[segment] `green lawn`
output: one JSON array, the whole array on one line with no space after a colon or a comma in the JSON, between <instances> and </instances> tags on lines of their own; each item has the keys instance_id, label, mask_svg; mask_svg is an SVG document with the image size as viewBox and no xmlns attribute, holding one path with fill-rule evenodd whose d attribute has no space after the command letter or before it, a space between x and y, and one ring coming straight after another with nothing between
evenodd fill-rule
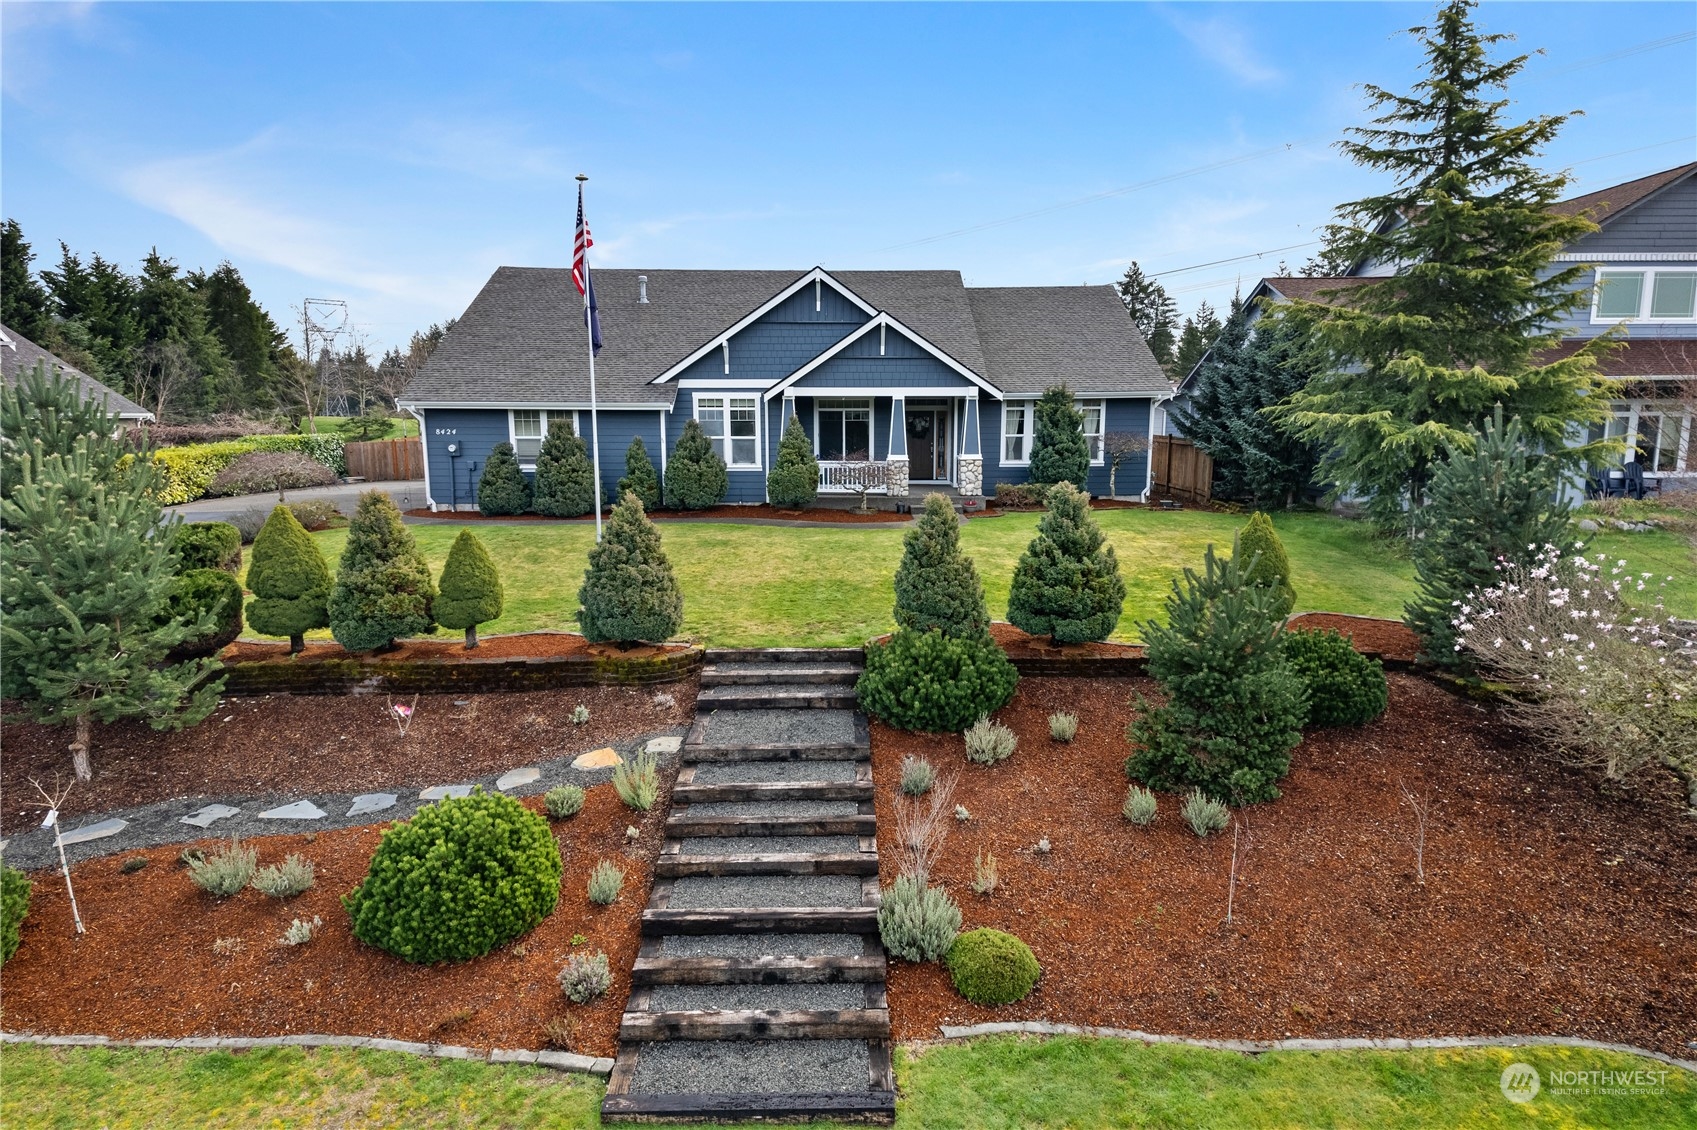
<instances>
[{"instance_id":1,"label":"green lawn","mask_svg":"<svg viewBox=\"0 0 1697 1130\"><path fill-rule=\"evenodd\" d=\"M416 437L419 433L419 425L416 418L408 415L392 419L386 436L382 438ZM313 421L319 433L341 434L343 425L348 418L331 416L315 416Z\"/></svg>"},{"instance_id":2,"label":"green lawn","mask_svg":"<svg viewBox=\"0 0 1697 1130\"><path fill-rule=\"evenodd\" d=\"M685 632L720 646L826 645L855 646L892 628L893 576L901 554L903 529L856 526L807 529L667 521L661 525L663 540L685 594ZM1311 512L1274 517L1292 563L1298 608L1398 618L1413 589L1413 567L1397 545L1372 538L1365 525ZM576 596L594 534L590 523L476 525L501 570L506 590L506 613L481 629L485 634L542 628L575 629ZM1227 548L1244 519L1214 512L1102 511L1096 515L1119 556L1129 595L1115 639L1137 640L1139 622L1159 615L1171 582L1186 566L1198 566L1208 542ZM993 617L1005 619L1012 569L1036 530L1037 513L1014 513L970 520L961 537L983 578ZM1670 589L1669 608L1697 615L1697 574L1688 544L1674 532L1597 535L1594 548L1627 557L1635 566L1680 578ZM412 526L427 559L438 573L460 528L456 525ZM333 564L341 553L346 531L330 530L313 535Z\"/></svg>"},{"instance_id":3,"label":"green lawn","mask_svg":"<svg viewBox=\"0 0 1697 1130\"><path fill-rule=\"evenodd\" d=\"M1613 1053L1547 1048L1406 1052L1280 1052L1255 1056L1107 1040L998 1037L898 1054L899 1126L925 1130L1049 1127L1366 1127L1381 1128L1508 1127L1697 1128L1697 1078L1653 1061ZM0 1122L13 1130L166 1127L538 1127L597 1127L601 1082L537 1069L344 1050L258 1049L243 1054L6 1046L0 1052ZM1549 1070L1649 1070L1661 1094L1572 1095L1545 1091L1524 1106L1508 1103L1497 1088L1502 1068L1515 1061L1533 1065L1547 1082Z\"/></svg>"}]
</instances>

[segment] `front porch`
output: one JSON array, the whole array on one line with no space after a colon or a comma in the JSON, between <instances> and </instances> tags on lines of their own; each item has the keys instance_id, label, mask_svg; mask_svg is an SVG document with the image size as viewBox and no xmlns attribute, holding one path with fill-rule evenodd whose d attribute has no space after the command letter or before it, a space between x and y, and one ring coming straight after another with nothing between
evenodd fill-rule
<instances>
[{"instance_id":1,"label":"front porch","mask_svg":"<svg viewBox=\"0 0 1697 1130\"><path fill-rule=\"evenodd\" d=\"M821 505L860 505L862 499L883 509L900 509L908 500L937 490L963 502L981 498L984 480L977 395L940 396L934 388L859 396L786 396L783 402L783 425L795 414L812 441L819 468L819 492Z\"/></svg>"}]
</instances>

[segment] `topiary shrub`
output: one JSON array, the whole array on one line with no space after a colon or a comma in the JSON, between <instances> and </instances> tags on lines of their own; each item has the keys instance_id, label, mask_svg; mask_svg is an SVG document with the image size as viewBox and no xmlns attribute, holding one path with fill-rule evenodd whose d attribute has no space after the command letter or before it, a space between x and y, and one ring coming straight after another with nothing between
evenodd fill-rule
<instances>
[{"instance_id":1,"label":"topiary shrub","mask_svg":"<svg viewBox=\"0 0 1697 1130\"><path fill-rule=\"evenodd\" d=\"M641 436L634 436L627 450L625 461L625 474L617 482L614 502L628 491L637 495L647 512L657 509L661 506L660 483L654 464L648 455Z\"/></svg>"},{"instance_id":2,"label":"topiary shrub","mask_svg":"<svg viewBox=\"0 0 1697 1130\"><path fill-rule=\"evenodd\" d=\"M1029 472L1032 483L1050 485L1066 482L1082 488L1087 485L1090 466L1089 446L1083 434L1084 416L1074 405L1073 394L1064 385L1049 387L1035 405Z\"/></svg>"},{"instance_id":3,"label":"topiary shrub","mask_svg":"<svg viewBox=\"0 0 1697 1130\"><path fill-rule=\"evenodd\" d=\"M315 542L287 507L276 506L254 542L246 583L255 596L247 611L249 625L260 634L289 637L292 653L303 649L305 632L329 625L328 600L332 585L330 570Z\"/></svg>"},{"instance_id":4,"label":"topiary shrub","mask_svg":"<svg viewBox=\"0 0 1697 1130\"><path fill-rule=\"evenodd\" d=\"M878 911L880 938L887 951L895 956L914 962L937 961L947 954L959 931L962 919L960 909L941 887L930 887L916 877L904 875L897 877L893 885L883 891Z\"/></svg>"},{"instance_id":5,"label":"topiary shrub","mask_svg":"<svg viewBox=\"0 0 1697 1130\"><path fill-rule=\"evenodd\" d=\"M241 549L243 541L240 529L227 522L190 522L177 525L173 535L173 545L180 558L180 572L195 569L219 569L235 574L240 572L242 557Z\"/></svg>"},{"instance_id":6,"label":"topiary shrub","mask_svg":"<svg viewBox=\"0 0 1697 1130\"><path fill-rule=\"evenodd\" d=\"M1065 482L1052 488L1048 497L1049 510L1038 523L1038 533L1016 565L1009 597L1009 621L1032 636L1049 635L1056 643L1075 643L1105 640L1118 624L1126 591L1114 551L1089 513L1088 496Z\"/></svg>"},{"instance_id":7,"label":"topiary shrub","mask_svg":"<svg viewBox=\"0 0 1697 1130\"><path fill-rule=\"evenodd\" d=\"M1273 608L1281 619L1288 617L1295 605L1296 595L1290 580L1290 563L1285 550L1270 519L1265 513L1256 512L1237 537L1233 557L1242 560L1247 583L1272 589L1277 595Z\"/></svg>"},{"instance_id":8,"label":"topiary shrub","mask_svg":"<svg viewBox=\"0 0 1697 1130\"><path fill-rule=\"evenodd\" d=\"M557 517L577 517L591 513L596 507L594 472L585 443L575 433L570 418L563 414L552 417L538 454L532 496L532 508L536 513Z\"/></svg>"},{"instance_id":9,"label":"topiary shrub","mask_svg":"<svg viewBox=\"0 0 1697 1130\"><path fill-rule=\"evenodd\" d=\"M1012 698L1019 676L1003 651L988 635L954 639L939 631L922 632L900 629L887 642L871 644L866 650L865 668L856 685L859 706L869 714L898 729L959 734L978 719L1004 706Z\"/></svg>"},{"instance_id":10,"label":"topiary shrub","mask_svg":"<svg viewBox=\"0 0 1697 1130\"><path fill-rule=\"evenodd\" d=\"M767 484L768 499L775 508L797 509L809 507L816 501L820 467L798 416L791 416L781 438L775 464L769 473Z\"/></svg>"},{"instance_id":11,"label":"topiary shrub","mask_svg":"<svg viewBox=\"0 0 1697 1130\"><path fill-rule=\"evenodd\" d=\"M215 568L194 568L178 574L166 607L166 618L194 622L204 615L212 617L213 627L208 633L186 641L171 650L168 657L174 660L213 655L240 636L243 625L243 607L245 595L241 586L229 572Z\"/></svg>"},{"instance_id":12,"label":"topiary shrub","mask_svg":"<svg viewBox=\"0 0 1697 1130\"><path fill-rule=\"evenodd\" d=\"M411 820L395 823L383 835L364 881L343 899L356 938L415 963L468 959L481 955L537 926L558 904L563 864L546 820L504 794L477 791L467 796L424 806Z\"/></svg>"},{"instance_id":13,"label":"topiary shrub","mask_svg":"<svg viewBox=\"0 0 1697 1130\"><path fill-rule=\"evenodd\" d=\"M1356 652L1348 638L1334 630L1295 630L1284 633L1284 653L1290 667L1308 688L1308 724L1319 726L1360 725L1379 717L1388 706L1388 689L1382 663Z\"/></svg>"},{"instance_id":14,"label":"topiary shrub","mask_svg":"<svg viewBox=\"0 0 1697 1130\"><path fill-rule=\"evenodd\" d=\"M684 598L662 547L660 532L648 519L636 494L626 493L610 514L602 541L590 550L588 567L579 595L578 621L581 632L589 642L613 641L622 643L641 642L662 643L681 629Z\"/></svg>"},{"instance_id":15,"label":"topiary shrub","mask_svg":"<svg viewBox=\"0 0 1697 1130\"><path fill-rule=\"evenodd\" d=\"M467 650L478 647L477 624L494 620L501 615L504 602L503 586L495 564L480 540L468 528L458 534L445 563L432 611L437 623L442 627L464 631Z\"/></svg>"},{"instance_id":16,"label":"topiary shrub","mask_svg":"<svg viewBox=\"0 0 1697 1130\"><path fill-rule=\"evenodd\" d=\"M512 444L503 441L495 445L489 455L479 479L477 491L478 510L485 516L505 516L527 513L531 506L532 487L520 467Z\"/></svg>"},{"instance_id":17,"label":"topiary shrub","mask_svg":"<svg viewBox=\"0 0 1697 1130\"><path fill-rule=\"evenodd\" d=\"M390 496L379 489L361 494L328 603L330 627L337 642L350 653L391 648L396 639L435 632L436 624L430 609L437 594L430 571Z\"/></svg>"},{"instance_id":18,"label":"topiary shrub","mask_svg":"<svg viewBox=\"0 0 1697 1130\"><path fill-rule=\"evenodd\" d=\"M948 498L938 493L927 495L921 515L904 537L904 552L894 579L896 598L894 617L898 627L922 632L936 630L955 638L978 637L987 633L990 621L981 584L971 559L961 551L959 541L960 520Z\"/></svg>"},{"instance_id":19,"label":"topiary shrub","mask_svg":"<svg viewBox=\"0 0 1697 1130\"><path fill-rule=\"evenodd\" d=\"M5 963L15 954L21 943L21 924L28 913L32 887L31 881L22 871L0 864L0 965Z\"/></svg>"},{"instance_id":20,"label":"topiary shrub","mask_svg":"<svg viewBox=\"0 0 1697 1130\"><path fill-rule=\"evenodd\" d=\"M970 1002L981 1005L998 1005L1016 1002L1028 995L1041 975L1041 968L1029 946L1014 935L990 928L978 928L958 936L947 953L946 963L957 991Z\"/></svg>"},{"instance_id":21,"label":"topiary shrub","mask_svg":"<svg viewBox=\"0 0 1697 1130\"><path fill-rule=\"evenodd\" d=\"M691 418L687 422L665 470L665 501L669 506L685 509L704 509L718 504L728 492L728 473L723 459L713 447L696 420Z\"/></svg>"}]
</instances>

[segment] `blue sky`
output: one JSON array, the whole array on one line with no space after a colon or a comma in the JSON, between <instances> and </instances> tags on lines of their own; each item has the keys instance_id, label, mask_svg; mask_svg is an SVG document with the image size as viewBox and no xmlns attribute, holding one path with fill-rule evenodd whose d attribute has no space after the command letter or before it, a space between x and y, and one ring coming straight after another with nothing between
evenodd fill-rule
<instances>
[{"instance_id":1,"label":"blue sky","mask_svg":"<svg viewBox=\"0 0 1697 1130\"><path fill-rule=\"evenodd\" d=\"M354 322L377 349L463 309L496 264L559 265L569 261L573 173L587 172L599 264L626 267L956 268L976 285L1108 283L1134 258L1157 272L1310 241L1335 204L1381 187L1328 146L1364 116L1361 81L1404 90L1417 77L1415 44L1394 32L1429 18L1431 4L1061 4L829 5L323 4L36 5L4 4L0 208L20 221L43 262L57 260L56 240L133 265L153 244L188 267L234 261L279 322L307 295L348 299ZM1697 151L1697 8L1688 3L1485 4L1479 22L1543 49L1513 91L1518 115L1583 109L1548 156L1552 167L1572 166L1582 192L1690 160ZM1185 311L1309 253L1301 248L1164 278Z\"/></svg>"}]
</instances>

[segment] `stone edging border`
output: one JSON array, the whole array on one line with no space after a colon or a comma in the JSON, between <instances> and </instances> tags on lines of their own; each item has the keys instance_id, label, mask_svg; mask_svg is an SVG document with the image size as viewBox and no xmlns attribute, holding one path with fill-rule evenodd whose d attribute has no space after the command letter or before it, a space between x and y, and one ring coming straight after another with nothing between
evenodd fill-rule
<instances>
[{"instance_id":1,"label":"stone edging border","mask_svg":"<svg viewBox=\"0 0 1697 1130\"><path fill-rule=\"evenodd\" d=\"M605 1076L613 1069L613 1060L551 1050L493 1049L486 1054L470 1047L379 1038L310 1034L264 1037L199 1037L126 1040L97 1035L38 1035L30 1033L0 1032L0 1044L28 1044L55 1046L204 1050L279 1047L334 1047L396 1052L443 1059L484 1060L492 1064L518 1064L542 1066L565 1072Z\"/></svg>"},{"instance_id":2,"label":"stone edging border","mask_svg":"<svg viewBox=\"0 0 1697 1130\"><path fill-rule=\"evenodd\" d=\"M1636 1046L1575 1037L1514 1035L1496 1037L1358 1038L1255 1040L1207 1039L1148 1033L1139 1030L1081 1026L1043 1021L987 1022L968 1026L939 1026L943 1040L956 1040L996 1034L1075 1035L1131 1040L1151 1044L1166 1044L1255 1054L1272 1051L1374 1050L1384 1051L1434 1049L1536 1046L1557 1046L1624 1053L1652 1059L1697 1074L1697 1061L1683 1059Z\"/></svg>"}]
</instances>

